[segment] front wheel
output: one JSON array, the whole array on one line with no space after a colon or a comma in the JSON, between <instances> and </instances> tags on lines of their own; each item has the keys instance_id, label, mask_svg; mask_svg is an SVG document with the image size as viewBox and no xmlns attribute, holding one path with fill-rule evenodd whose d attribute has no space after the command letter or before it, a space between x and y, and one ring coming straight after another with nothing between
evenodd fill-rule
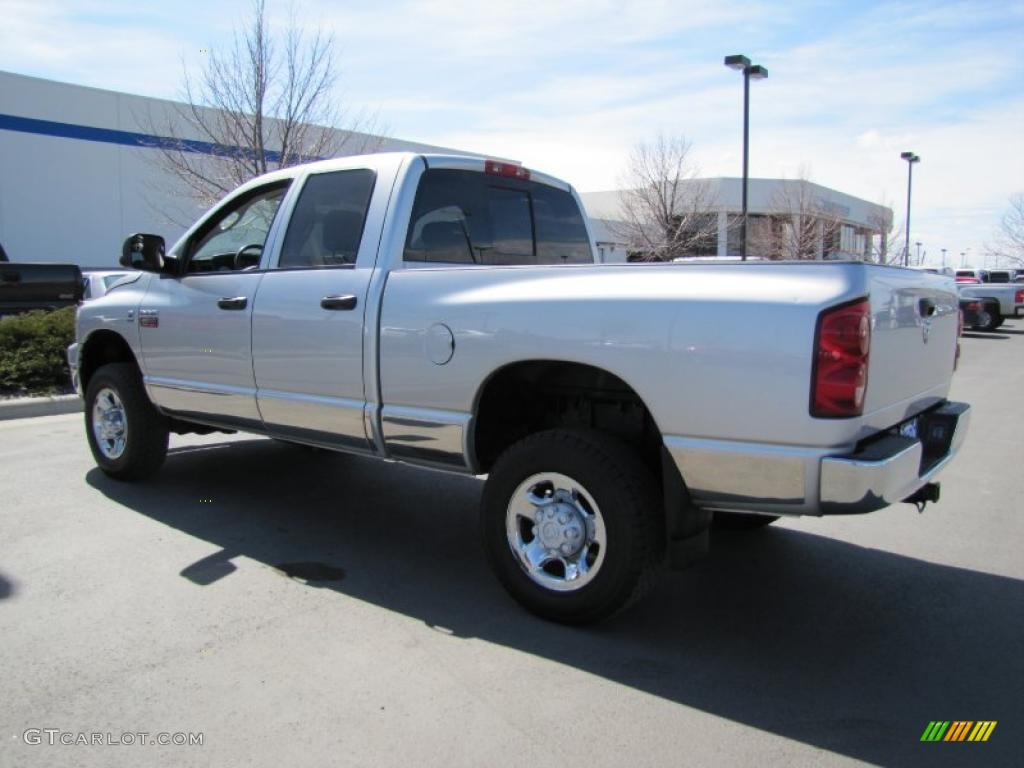
<instances>
[{"instance_id":1,"label":"front wheel","mask_svg":"<svg viewBox=\"0 0 1024 768\"><path fill-rule=\"evenodd\" d=\"M485 488L480 520L484 546L494 571L513 598L530 611L546 619L567 624L584 624L604 619L639 599L653 582L664 553L664 518L659 484L634 451L616 439L600 433L580 430L551 430L528 436L506 450L492 467Z\"/></svg>"},{"instance_id":2,"label":"front wheel","mask_svg":"<svg viewBox=\"0 0 1024 768\"><path fill-rule=\"evenodd\" d=\"M164 462L168 445L169 432L167 420L150 402L137 369L132 364L116 363L102 366L93 375L89 382L85 397L85 420L88 441L97 464L103 472L119 480L138 480L154 474Z\"/></svg>"}]
</instances>

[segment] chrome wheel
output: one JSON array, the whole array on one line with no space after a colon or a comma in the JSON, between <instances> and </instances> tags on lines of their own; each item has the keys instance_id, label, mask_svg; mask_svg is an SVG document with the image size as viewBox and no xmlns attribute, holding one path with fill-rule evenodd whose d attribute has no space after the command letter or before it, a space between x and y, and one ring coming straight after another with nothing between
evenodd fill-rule
<instances>
[{"instance_id":1,"label":"chrome wheel","mask_svg":"<svg viewBox=\"0 0 1024 768\"><path fill-rule=\"evenodd\" d=\"M590 582L599 571L604 560L606 541L605 525L599 509L590 494L578 482L563 474L545 472L532 475L517 487L508 505L506 516L507 541L520 566L533 582L547 589L563 592L578 590Z\"/></svg>"},{"instance_id":2,"label":"chrome wheel","mask_svg":"<svg viewBox=\"0 0 1024 768\"><path fill-rule=\"evenodd\" d=\"M115 460L121 457L125 449L128 429L125 408L117 392L108 387L104 387L96 395L92 410L92 429L96 444L103 456L108 459Z\"/></svg>"}]
</instances>

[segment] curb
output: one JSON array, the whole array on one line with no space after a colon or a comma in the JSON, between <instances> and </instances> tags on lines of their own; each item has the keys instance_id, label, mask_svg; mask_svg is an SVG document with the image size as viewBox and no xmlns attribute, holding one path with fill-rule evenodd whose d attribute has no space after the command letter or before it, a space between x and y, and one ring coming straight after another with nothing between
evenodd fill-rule
<instances>
[{"instance_id":1,"label":"curb","mask_svg":"<svg viewBox=\"0 0 1024 768\"><path fill-rule=\"evenodd\" d=\"M83 401L77 394L45 397L38 397L20 398L0 401L0 421L22 418L74 413L83 411Z\"/></svg>"}]
</instances>

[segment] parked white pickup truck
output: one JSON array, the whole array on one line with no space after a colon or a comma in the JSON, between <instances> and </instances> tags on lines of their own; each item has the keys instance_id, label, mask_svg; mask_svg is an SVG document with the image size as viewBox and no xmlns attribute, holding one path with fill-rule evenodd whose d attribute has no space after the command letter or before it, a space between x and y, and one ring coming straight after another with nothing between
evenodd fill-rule
<instances>
[{"instance_id":1,"label":"parked white pickup truck","mask_svg":"<svg viewBox=\"0 0 1024 768\"><path fill-rule=\"evenodd\" d=\"M992 331L1000 327L1006 319L1019 317L1024 308L1024 285L1013 283L1004 283L962 284L957 285L961 299L970 301L971 309L966 313L971 315L970 326L979 330Z\"/></svg>"},{"instance_id":2,"label":"parked white pickup truck","mask_svg":"<svg viewBox=\"0 0 1024 768\"><path fill-rule=\"evenodd\" d=\"M79 309L77 341L68 351L75 385L85 398L86 434L97 463L109 476L129 480L153 474L165 459L169 432L243 430L293 442L487 477L480 521L486 551L500 580L520 603L544 617L573 624L601 619L638 597L665 560L679 565L706 547L712 514L754 527L786 515L860 514L897 502L937 500L934 476L957 452L966 431L969 407L946 399L958 351L958 301L948 279L896 268L837 262L597 265L578 198L567 184L516 165L461 157L385 154L332 160L275 172L241 186L198 222L168 251L153 234L128 237L122 262L145 273Z\"/></svg>"}]
</instances>

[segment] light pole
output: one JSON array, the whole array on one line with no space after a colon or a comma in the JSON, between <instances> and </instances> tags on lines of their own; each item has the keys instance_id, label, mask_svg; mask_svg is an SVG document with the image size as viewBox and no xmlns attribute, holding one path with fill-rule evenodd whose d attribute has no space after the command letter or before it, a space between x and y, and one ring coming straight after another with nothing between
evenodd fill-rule
<instances>
[{"instance_id":1,"label":"light pole","mask_svg":"<svg viewBox=\"0 0 1024 768\"><path fill-rule=\"evenodd\" d=\"M743 140L742 220L741 241L741 257L744 262L747 258L747 232L748 188L749 177L748 170L749 144L749 87L750 79L763 79L767 77L768 73L765 67L758 65L752 65L750 59L742 55L725 56L724 63L729 68L743 72L744 80Z\"/></svg>"},{"instance_id":2,"label":"light pole","mask_svg":"<svg viewBox=\"0 0 1024 768\"><path fill-rule=\"evenodd\" d=\"M915 246L916 244L916 257L915 262L919 267L921 263L921 251L922 241L916 241Z\"/></svg>"},{"instance_id":3,"label":"light pole","mask_svg":"<svg viewBox=\"0 0 1024 768\"><path fill-rule=\"evenodd\" d=\"M945 268L946 264L946 255L947 249L945 248L941 248L942 254L942 267Z\"/></svg>"},{"instance_id":4,"label":"light pole","mask_svg":"<svg viewBox=\"0 0 1024 768\"><path fill-rule=\"evenodd\" d=\"M909 151L901 152L901 158L908 162L907 210L906 215L906 227L904 257L904 267L908 266L909 254L910 230L911 197L912 171L913 164L920 161L920 157L914 153Z\"/></svg>"}]
</instances>

